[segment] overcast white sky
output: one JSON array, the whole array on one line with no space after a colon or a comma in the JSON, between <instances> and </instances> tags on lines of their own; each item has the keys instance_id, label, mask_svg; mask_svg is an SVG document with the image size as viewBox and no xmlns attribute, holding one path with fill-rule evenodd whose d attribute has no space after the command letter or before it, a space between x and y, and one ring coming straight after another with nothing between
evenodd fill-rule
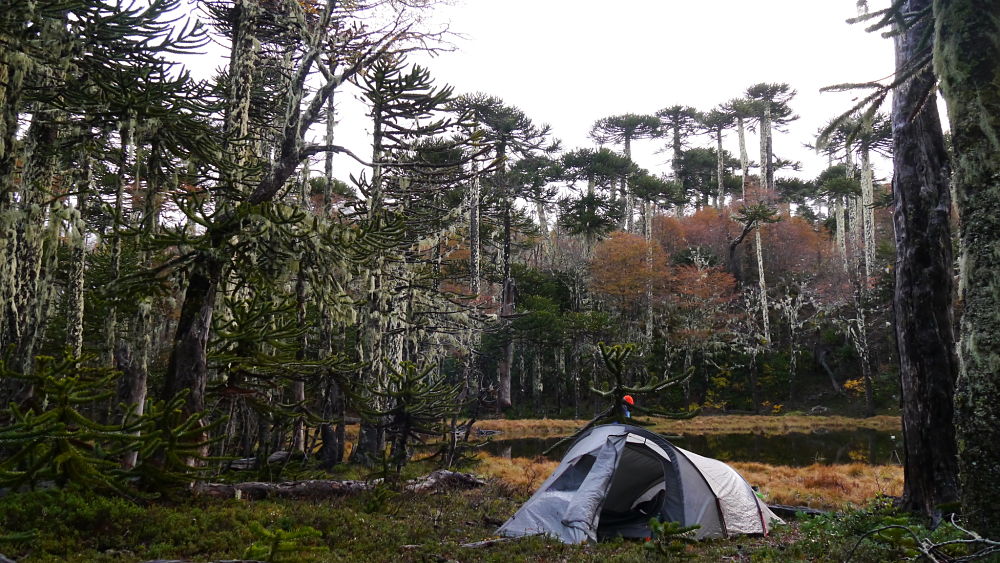
<instances>
[{"instance_id":1,"label":"overcast white sky","mask_svg":"<svg viewBox=\"0 0 1000 563\"><path fill-rule=\"evenodd\" d=\"M622 113L651 113L676 103L706 110L741 94L747 86L760 82L788 82L798 93L790 105L801 118L775 139L775 154L802 162L804 179L815 177L826 165L825 159L802 147L826 121L848 108L856 94L819 93L821 86L882 78L891 72L893 64L892 41L844 21L857 14L855 0L538 0L461 0L437 9L430 19L466 37L455 41L457 50L422 62L438 80L453 85L458 93L482 91L523 109L536 122L550 124L566 150L594 145L586 136L596 119ZM642 166L655 171L668 171L669 153L656 155L662 140L637 142L634 159ZM365 127L346 103L341 111L342 129ZM727 149L738 155L735 133L724 141ZM748 139L751 158L756 159L758 150L755 136ZM887 177L891 171L883 164L876 173Z\"/></svg>"},{"instance_id":2,"label":"overcast white sky","mask_svg":"<svg viewBox=\"0 0 1000 563\"><path fill-rule=\"evenodd\" d=\"M802 147L823 123L848 108L856 94L819 93L821 87L838 83L879 79L891 73L893 63L892 42L844 20L856 15L856 0L510 0L458 0L435 9L428 22L432 28L446 24L464 37L454 39L456 50L432 58L413 58L428 67L439 82L453 85L458 93L484 91L524 110L536 123L549 123L566 150L593 145L586 135L596 119L622 113L651 113L676 103L706 110L741 94L747 86L760 82L787 82L799 93L790 104L801 118L775 137L774 148L778 156L803 162L802 178L814 178L826 165L825 159ZM337 139L359 154L368 154L364 108L341 94L339 104ZM662 140L639 141L633 152L638 164L657 173L669 170L669 153L654 154L663 144ZM751 134L747 139L751 158L757 160L757 138ZM735 133L724 141L727 149L738 155ZM890 175L885 163L878 163L877 177ZM341 168L357 171L357 166L343 159Z\"/></svg>"}]
</instances>

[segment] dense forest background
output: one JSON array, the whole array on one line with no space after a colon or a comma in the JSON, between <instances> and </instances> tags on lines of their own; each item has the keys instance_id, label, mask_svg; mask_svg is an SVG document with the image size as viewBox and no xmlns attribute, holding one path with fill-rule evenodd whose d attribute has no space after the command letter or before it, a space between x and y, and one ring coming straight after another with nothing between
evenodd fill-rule
<instances>
[{"instance_id":1,"label":"dense forest background","mask_svg":"<svg viewBox=\"0 0 1000 563\"><path fill-rule=\"evenodd\" d=\"M899 408L901 402L892 309L895 253L891 185L875 178L871 159L892 154L890 118L866 106L831 121L814 139L788 139L780 131L796 117L794 83L733 85L731 101L718 107L692 107L666 96L655 115L612 115L593 123L591 147L562 147L541 116L527 116L511 101L434 82L432 70L408 63L408 54L437 49L438 33L420 27L422 2L207 2L192 19L175 19L175 0L125 6L92 0L16 2L0 16L4 48L0 68L0 345L4 351L3 420L23 446L41 423L84 425L91 434L68 439L65 450L19 450L0 477L21 483L39 477L35 455L69 456L82 464L121 456L125 468L145 468L155 476L206 455L265 458L280 449L314 457L331 466L346 457L373 464L390 442L393 458L405 459L408 440L478 416L590 418L600 406L591 390L607 384L597 344L635 342L638 351L627 378L690 376L667 393L642 399L651 407L680 411L779 413L809 409L867 415ZM337 143L336 102L346 92L360 92L373 135L369 152L357 155ZM172 60L212 39L230 47L228 65L212 80L195 81ZM830 166L815 179L792 178L782 147L805 143L822 153ZM660 145L671 158L671 173L655 176L630 160L636 143ZM345 177L332 163L336 153L362 163L365 172ZM344 424L353 418L363 421L358 442L346 449ZM99 441L113 427L127 432L114 444ZM736 137L740 154L724 151L722 140Z\"/></svg>"}]
</instances>

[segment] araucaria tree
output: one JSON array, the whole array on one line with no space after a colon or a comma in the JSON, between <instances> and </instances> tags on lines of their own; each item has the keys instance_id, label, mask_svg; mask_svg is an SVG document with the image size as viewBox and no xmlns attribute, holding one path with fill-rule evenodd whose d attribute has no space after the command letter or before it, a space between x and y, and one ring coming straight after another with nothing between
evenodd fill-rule
<instances>
[{"instance_id":1,"label":"araucaria tree","mask_svg":"<svg viewBox=\"0 0 1000 563\"><path fill-rule=\"evenodd\" d=\"M520 109L507 105L498 98L481 94L461 96L454 104L457 109L468 114L483 136L483 143L490 146L495 164L493 168L492 180L498 203L502 227L502 246L500 260L501 273L500 306L499 314L503 324L514 314L516 289L514 279L511 273L512 260L513 222L517 195L508 178L509 161L539 153L552 152L558 149L558 144L551 141L549 125L538 126ZM511 406L511 370L514 352L513 339L506 339L498 366L498 386L497 407L505 410Z\"/></svg>"},{"instance_id":2,"label":"araucaria tree","mask_svg":"<svg viewBox=\"0 0 1000 563\"><path fill-rule=\"evenodd\" d=\"M632 141L655 137L659 134L660 122L657 116L632 114L628 113L599 119L591 128L590 136L600 144L611 143L622 144L625 158L632 160ZM634 195L628 188L626 177L621 180L621 194L624 199L623 229L632 232L634 201Z\"/></svg>"}]
</instances>

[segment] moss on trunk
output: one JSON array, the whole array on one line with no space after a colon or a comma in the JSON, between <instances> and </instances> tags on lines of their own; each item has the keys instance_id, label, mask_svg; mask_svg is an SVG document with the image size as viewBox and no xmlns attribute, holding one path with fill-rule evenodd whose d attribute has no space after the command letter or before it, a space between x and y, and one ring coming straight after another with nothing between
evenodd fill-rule
<instances>
[{"instance_id":1,"label":"moss on trunk","mask_svg":"<svg viewBox=\"0 0 1000 563\"><path fill-rule=\"evenodd\" d=\"M963 512L973 527L981 533L995 537L1000 536L1000 489L995 480L997 467L1000 463L1000 338L1000 287L996 278L1000 268L1000 57L1000 4L992 0L935 0L933 4L935 23L934 64L948 108L954 143L954 181L961 215L961 298L964 311L961 327L961 363L956 405L957 413Z\"/></svg>"}]
</instances>

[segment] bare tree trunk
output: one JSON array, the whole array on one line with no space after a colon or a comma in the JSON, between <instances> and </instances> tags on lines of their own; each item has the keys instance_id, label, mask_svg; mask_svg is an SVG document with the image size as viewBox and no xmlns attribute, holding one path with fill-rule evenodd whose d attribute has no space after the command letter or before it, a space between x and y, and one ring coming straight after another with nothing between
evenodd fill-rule
<instances>
[{"instance_id":1,"label":"bare tree trunk","mask_svg":"<svg viewBox=\"0 0 1000 563\"><path fill-rule=\"evenodd\" d=\"M720 209L723 207L725 198L724 178L724 153L722 143L722 129L718 128L716 131L717 167L716 173L717 175L717 194L716 207Z\"/></svg>"},{"instance_id":2,"label":"bare tree trunk","mask_svg":"<svg viewBox=\"0 0 1000 563\"><path fill-rule=\"evenodd\" d=\"M295 290L298 326L306 327L306 275L301 265L296 280ZM304 418L300 415L295 419L292 430L291 452L304 456L305 454L306 430ZM305 398L305 382L301 379L294 379L291 384L292 401L297 405L297 409L304 408ZM296 356L301 360L305 360L305 354L308 347L308 332L304 331L301 337L299 349Z\"/></svg>"},{"instance_id":3,"label":"bare tree trunk","mask_svg":"<svg viewBox=\"0 0 1000 563\"><path fill-rule=\"evenodd\" d=\"M861 158L861 183L862 193L860 202L864 247L864 254L865 288L870 287L873 269L875 262L875 237L874 208L874 181L872 165L870 159L870 153L868 147L863 147ZM871 124L867 122L866 127L870 130Z\"/></svg>"},{"instance_id":4,"label":"bare tree trunk","mask_svg":"<svg viewBox=\"0 0 1000 563\"><path fill-rule=\"evenodd\" d=\"M164 390L164 397L168 400L187 390L184 414L189 415L204 410L204 395L208 377L207 362L207 348L221 267L215 260L206 256L195 264L190 276L174 338L174 345L170 358Z\"/></svg>"},{"instance_id":5,"label":"bare tree trunk","mask_svg":"<svg viewBox=\"0 0 1000 563\"><path fill-rule=\"evenodd\" d=\"M899 354L903 417L904 459L904 490L901 504L909 510L939 521L941 514L940 505L958 501L958 454L954 431L954 389L958 368L954 345L952 309L952 263L948 158L933 93L931 99L923 100L924 88L934 88L935 77L927 70L894 90L892 115L894 168L893 186L896 251L894 306L896 340ZM896 36L896 69L903 72L913 60L913 51L927 27L921 24ZM930 0L910 0L904 9L911 12L930 5Z\"/></svg>"},{"instance_id":6,"label":"bare tree trunk","mask_svg":"<svg viewBox=\"0 0 1000 563\"><path fill-rule=\"evenodd\" d=\"M497 156L501 163L498 171L498 175L504 200L503 221L503 237L502 260L503 276L502 280L500 316L505 327L509 328L509 318L514 314L516 292L515 283L511 271L512 213L513 197L507 191L506 168L504 164L506 153L505 147L501 146L497 151ZM505 338L500 360L498 364L498 393L497 406L501 411L512 407L511 393L511 373L514 351L513 339L508 334Z\"/></svg>"},{"instance_id":7,"label":"bare tree trunk","mask_svg":"<svg viewBox=\"0 0 1000 563\"><path fill-rule=\"evenodd\" d=\"M474 158L471 163L472 169L472 179L469 194L469 234L470 268L470 285L471 293L478 296L480 292L480 242L479 238L480 230L480 175L477 162Z\"/></svg>"},{"instance_id":8,"label":"bare tree trunk","mask_svg":"<svg viewBox=\"0 0 1000 563\"><path fill-rule=\"evenodd\" d=\"M644 239L646 243L646 254L645 259L647 269L651 274L653 266L652 225L652 202L645 202L644 209ZM646 283L645 291L646 311L645 342L646 346L652 346L654 329L654 309L653 304L652 281L648 279Z\"/></svg>"},{"instance_id":9,"label":"bare tree trunk","mask_svg":"<svg viewBox=\"0 0 1000 563\"><path fill-rule=\"evenodd\" d=\"M835 198L834 210L835 224L835 247L845 270L848 270L848 263L845 228L845 212L843 200L843 196L837 195Z\"/></svg>"},{"instance_id":10,"label":"bare tree trunk","mask_svg":"<svg viewBox=\"0 0 1000 563\"><path fill-rule=\"evenodd\" d=\"M758 269L758 277L760 296L760 303L762 324L766 346L770 346L771 342L769 318L769 310L766 281L764 273L762 247L760 231L760 227L755 229L755 240L756 254Z\"/></svg>"},{"instance_id":11,"label":"bare tree trunk","mask_svg":"<svg viewBox=\"0 0 1000 563\"><path fill-rule=\"evenodd\" d=\"M83 351L84 294L86 259L86 224L84 218L87 211L87 200L92 188L92 160L81 151L82 167L78 190L77 203L75 207L74 220L71 226L72 234L69 238L72 242L68 280L67 307L68 316L67 323L67 346L75 357L79 357Z\"/></svg>"},{"instance_id":12,"label":"bare tree trunk","mask_svg":"<svg viewBox=\"0 0 1000 563\"><path fill-rule=\"evenodd\" d=\"M633 222L633 215L635 204L635 199L634 195L629 187L627 178L622 178L621 183L621 190L625 206L623 220L623 227L626 232L632 232L634 227ZM631 159L631 137L626 136L624 140L624 150L626 158ZM588 195L593 195L593 187L592 182L588 187Z\"/></svg>"},{"instance_id":13,"label":"bare tree trunk","mask_svg":"<svg viewBox=\"0 0 1000 563\"><path fill-rule=\"evenodd\" d=\"M739 145L741 166L742 184L742 199L746 201L746 189L748 184L749 164L748 154L746 144L744 120L742 116L737 116L737 124Z\"/></svg>"},{"instance_id":14,"label":"bare tree trunk","mask_svg":"<svg viewBox=\"0 0 1000 563\"><path fill-rule=\"evenodd\" d=\"M771 109L769 103L765 108L765 123L766 141L765 146L767 158L766 165L764 169L765 173L765 184L768 191L774 191L774 174L773 139L771 117Z\"/></svg>"}]
</instances>

